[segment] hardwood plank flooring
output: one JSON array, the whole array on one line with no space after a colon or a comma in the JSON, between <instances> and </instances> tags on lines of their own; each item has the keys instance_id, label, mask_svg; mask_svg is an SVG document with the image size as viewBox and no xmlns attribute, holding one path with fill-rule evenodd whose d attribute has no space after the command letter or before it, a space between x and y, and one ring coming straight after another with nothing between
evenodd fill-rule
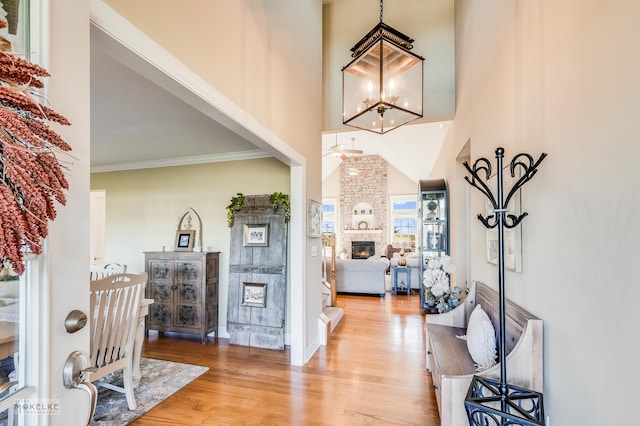
<instances>
[{"instance_id":1,"label":"hardwood plank flooring","mask_svg":"<svg viewBox=\"0 0 640 426\"><path fill-rule=\"evenodd\" d=\"M198 338L175 335L160 335L152 331L143 346L143 356L180 362L208 366L210 370L133 423L134 426L159 425L384 425L440 425L430 374L425 370L424 318L419 314L418 294L395 296L388 294L385 298L361 296L338 296L338 304L345 307L345 316L335 330L328 345L319 349L304 367L290 366L290 352L229 345L227 338L201 345Z\"/></svg>"}]
</instances>

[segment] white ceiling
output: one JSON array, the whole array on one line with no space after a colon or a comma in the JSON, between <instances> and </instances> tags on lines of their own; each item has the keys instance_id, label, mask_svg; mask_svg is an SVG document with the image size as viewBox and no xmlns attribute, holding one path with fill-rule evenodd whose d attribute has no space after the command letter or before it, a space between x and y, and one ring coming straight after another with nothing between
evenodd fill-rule
<instances>
[{"instance_id":1,"label":"white ceiling","mask_svg":"<svg viewBox=\"0 0 640 426\"><path fill-rule=\"evenodd\" d=\"M352 149L352 143L356 150L361 149L364 155L379 155L410 179L416 181L428 178L451 123L449 120L435 123L423 123L406 125L382 135L362 130L350 132L334 133L325 133L322 138L323 156L336 142L344 145L345 149ZM338 157L330 155L323 157L322 178L325 179L338 168L342 160ZM348 154L349 158L354 154ZM355 138L353 142L351 138Z\"/></svg>"}]
</instances>

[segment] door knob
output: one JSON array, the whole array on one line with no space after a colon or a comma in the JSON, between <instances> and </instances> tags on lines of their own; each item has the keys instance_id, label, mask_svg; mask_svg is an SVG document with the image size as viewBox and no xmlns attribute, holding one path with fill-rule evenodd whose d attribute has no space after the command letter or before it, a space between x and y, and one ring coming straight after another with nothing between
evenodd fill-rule
<instances>
[{"instance_id":1,"label":"door knob","mask_svg":"<svg viewBox=\"0 0 640 426\"><path fill-rule=\"evenodd\" d=\"M65 320L65 328L68 333L74 333L79 330L86 326L87 322L87 315L83 312L79 310L72 310L67 316Z\"/></svg>"},{"instance_id":2,"label":"door knob","mask_svg":"<svg viewBox=\"0 0 640 426\"><path fill-rule=\"evenodd\" d=\"M63 383L65 388L70 389L78 389L88 393L90 400L90 410L87 422L87 426L91 423L95 411L97 400L97 390L94 384L85 380L85 372L91 371L89 367L89 361L85 355L78 351L74 351L68 356L63 369Z\"/></svg>"}]
</instances>

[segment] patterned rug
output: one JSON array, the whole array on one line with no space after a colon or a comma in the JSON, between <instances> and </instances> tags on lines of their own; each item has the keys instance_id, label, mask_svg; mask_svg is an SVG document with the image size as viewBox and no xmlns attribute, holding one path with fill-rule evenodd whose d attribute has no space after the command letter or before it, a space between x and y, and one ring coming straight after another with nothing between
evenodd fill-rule
<instances>
[{"instance_id":1,"label":"patterned rug","mask_svg":"<svg viewBox=\"0 0 640 426\"><path fill-rule=\"evenodd\" d=\"M102 387L98 387L99 393L96 411L91 425L98 426L119 426L128 424L148 411L152 408L207 371L207 367L172 362L168 361L142 358L140 365L142 376L139 386L134 390L138 408L132 412L128 408L125 395ZM122 385L122 371L115 373L110 381L118 386Z\"/></svg>"}]
</instances>

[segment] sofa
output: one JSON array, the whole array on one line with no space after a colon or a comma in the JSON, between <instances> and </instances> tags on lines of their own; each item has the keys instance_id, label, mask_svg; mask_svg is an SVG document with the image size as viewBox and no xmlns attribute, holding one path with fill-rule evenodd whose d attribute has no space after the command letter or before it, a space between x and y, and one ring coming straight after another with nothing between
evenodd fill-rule
<instances>
[{"instance_id":1,"label":"sofa","mask_svg":"<svg viewBox=\"0 0 640 426\"><path fill-rule=\"evenodd\" d=\"M389 266L389 259L382 257L377 258L373 257L367 259L340 259L336 260L336 288L338 293L377 294L384 298L386 289L385 284L386 271Z\"/></svg>"}]
</instances>

